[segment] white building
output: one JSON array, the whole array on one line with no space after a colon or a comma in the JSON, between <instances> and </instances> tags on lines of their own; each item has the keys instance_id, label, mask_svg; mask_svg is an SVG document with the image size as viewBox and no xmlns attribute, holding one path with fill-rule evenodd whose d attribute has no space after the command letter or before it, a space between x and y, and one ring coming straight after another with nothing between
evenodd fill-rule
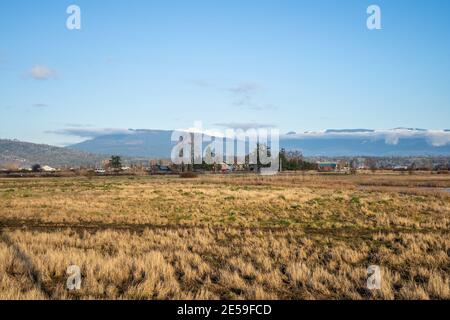
<instances>
[{"instance_id":1,"label":"white building","mask_svg":"<svg viewBox=\"0 0 450 320\"><path fill-rule=\"evenodd\" d=\"M46 165L42 167L41 166L42 171L47 172L54 172L58 171L56 169Z\"/></svg>"}]
</instances>

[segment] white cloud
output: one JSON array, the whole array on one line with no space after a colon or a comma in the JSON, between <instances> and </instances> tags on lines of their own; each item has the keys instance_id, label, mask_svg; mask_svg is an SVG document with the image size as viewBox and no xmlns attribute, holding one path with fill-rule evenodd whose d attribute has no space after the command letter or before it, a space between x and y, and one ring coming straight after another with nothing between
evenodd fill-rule
<instances>
[{"instance_id":1,"label":"white cloud","mask_svg":"<svg viewBox=\"0 0 450 320\"><path fill-rule=\"evenodd\" d=\"M450 132L446 131L429 130L428 135L428 143L436 147L441 147L450 144Z\"/></svg>"},{"instance_id":2,"label":"white cloud","mask_svg":"<svg viewBox=\"0 0 450 320\"><path fill-rule=\"evenodd\" d=\"M49 105L44 103L37 103L33 104L33 107L40 108L44 108L49 107Z\"/></svg>"},{"instance_id":3,"label":"white cloud","mask_svg":"<svg viewBox=\"0 0 450 320\"><path fill-rule=\"evenodd\" d=\"M392 134L387 134L385 138L385 143L389 145L398 145L400 139L398 135Z\"/></svg>"},{"instance_id":4,"label":"white cloud","mask_svg":"<svg viewBox=\"0 0 450 320\"><path fill-rule=\"evenodd\" d=\"M79 137L86 138L93 138L101 136L116 134L131 134L134 132L128 129L114 128L99 128L77 127L68 128L51 131L47 131L46 133L62 135Z\"/></svg>"},{"instance_id":5,"label":"white cloud","mask_svg":"<svg viewBox=\"0 0 450 320\"><path fill-rule=\"evenodd\" d=\"M258 106L257 105L254 100L256 95L261 92L264 91L264 87L256 83L242 83L234 87L228 89L232 93L234 102L232 103L236 106L245 107L250 107L254 108Z\"/></svg>"},{"instance_id":6,"label":"white cloud","mask_svg":"<svg viewBox=\"0 0 450 320\"><path fill-rule=\"evenodd\" d=\"M393 145L398 145L402 139L424 138L431 146L440 147L450 144L450 132L443 130L430 130L401 128L396 128L398 129L376 130L368 130L364 129L358 130L334 130L312 131L308 131L301 133L286 135L282 136L285 138L294 139L319 138L324 138L328 139L333 138L364 138L374 140L384 140L386 144Z\"/></svg>"},{"instance_id":7,"label":"white cloud","mask_svg":"<svg viewBox=\"0 0 450 320\"><path fill-rule=\"evenodd\" d=\"M213 82L209 80L201 79L198 79L190 81L193 85L198 87L207 88L209 87L214 88L218 86Z\"/></svg>"},{"instance_id":8,"label":"white cloud","mask_svg":"<svg viewBox=\"0 0 450 320\"><path fill-rule=\"evenodd\" d=\"M43 65L35 65L29 70L28 75L30 77L36 80L47 80L56 78L57 74L57 72L47 66Z\"/></svg>"}]
</instances>

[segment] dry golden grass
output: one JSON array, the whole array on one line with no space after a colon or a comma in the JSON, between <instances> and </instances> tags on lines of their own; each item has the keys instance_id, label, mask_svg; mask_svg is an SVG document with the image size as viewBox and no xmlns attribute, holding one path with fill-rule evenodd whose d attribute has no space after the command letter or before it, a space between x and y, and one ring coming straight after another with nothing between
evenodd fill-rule
<instances>
[{"instance_id":1,"label":"dry golden grass","mask_svg":"<svg viewBox=\"0 0 450 320\"><path fill-rule=\"evenodd\" d=\"M0 251L1 261L0 298L103 299L367 299L371 298L394 299L450 299L448 252L450 248L449 237L432 234L376 234L367 239L340 240L326 236L310 236L298 231L246 231L233 229L221 230L195 228L176 230L146 230L141 233L122 231L75 232L70 230L59 232L15 231L7 232L7 236L26 254L30 264L24 263L13 250L2 244ZM83 281L81 291L70 292L65 287L67 265L78 264L82 271ZM378 291L366 290L366 269L369 264L379 264L382 269L382 288ZM29 275L38 269L39 284Z\"/></svg>"},{"instance_id":2,"label":"dry golden grass","mask_svg":"<svg viewBox=\"0 0 450 320\"><path fill-rule=\"evenodd\" d=\"M450 186L450 177L434 175L369 175L347 176L283 175L275 177L243 176L205 176L188 180L172 177L17 179L0 179L0 299L450 299L450 247L449 226L450 196L439 189ZM66 289L66 268L74 263L82 268L82 290L71 292ZM367 266L380 265L382 272L382 290L371 291L366 288Z\"/></svg>"},{"instance_id":3,"label":"dry golden grass","mask_svg":"<svg viewBox=\"0 0 450 320\"><path fill-rule=\"evenodd\" d=\"M206 176L196 179L139 177L123 178L60 178L52 179L0 180L0 210L3 221L31 220L50 223L129 224L211 226L261 227L277 227L348 228L361 227L373 229L394 228L438 228L448 230L448 220L450 209L450 194L442 192L437 188L422 189L413 187L373 190L366 187L370 181L377 181L380 177L286 176L274 177L244 176ZM442 185L450 185L450 177L422 177L422 183L436 179ZM395 182L413 180L417 184L417 177L394 176L389 178Z\"/></svg>"}]
</instances>

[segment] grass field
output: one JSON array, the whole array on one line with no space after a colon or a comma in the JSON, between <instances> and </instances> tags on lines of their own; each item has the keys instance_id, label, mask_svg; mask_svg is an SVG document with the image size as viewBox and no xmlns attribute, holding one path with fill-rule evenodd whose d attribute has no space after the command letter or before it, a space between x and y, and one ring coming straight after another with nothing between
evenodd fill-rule
<instances>
[{"instance_id":1,"label":"grass field","mask_svg":"<svg viewBox=\"0 0 450 320\"><path fill-rule=\"evenodd\" d=\"M13 179L0 179L0 299L211 299L450 299L450 239L449 235L450 201L450 176L432 174L374 174L350 176L301 174L283 175L272 177L249 175L207 175L192 179L181 179L177 177L92 177ZM81 266L82 284L80 291L66 290L67 267L73 264ZM380 290L368 290L366 286L368 265L379 265L382 272L382 286Z\"/></svg>"}]
</instances>

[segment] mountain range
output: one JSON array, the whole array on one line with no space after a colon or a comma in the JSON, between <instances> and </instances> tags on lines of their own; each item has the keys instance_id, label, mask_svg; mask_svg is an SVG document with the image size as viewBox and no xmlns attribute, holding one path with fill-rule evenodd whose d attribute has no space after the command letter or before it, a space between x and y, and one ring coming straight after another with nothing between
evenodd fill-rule
<instances>
[{"instance_id":1,"label":"mountain range","mask_svg":"<svg viewBox=\"0 0 450 320\"><path fill-rule=\"evenodd\" d=\"M429 130L417 128L397 128L386 130L356 129L332 129L320 131L292 132L280 136L280 147L289 150L300 150L306 157L321 156L335 157L344 156L376 156L380 157L399 156L450 156L450 130ZM15 163L21 166L28 166L36 163L49 165L54 167L99 165L105 159L113 155L120 155L127 161L147 159L168 158L175 143L171 141L172 131L166 130L129 130L98 135L83 142L66 147L57 147L41 144L36 144L12 140L0 140L0 164L8 163Z\"/></svg>"},{"instance_id":2,"label":"mountain range","mask_svg":"<svg viewBox=\"0 0 450 320\"><path fill-rule=\"evenodd\" d=\"M69 146L72 149L97 154L112 155L116 155L132 157L163 158L170 158L171 150L173 146L171 139L172 131L164 130L133 130L131 129L125 132L115 133L97 136L93 138L77 144Z\"/></svg>"},{"instance_id":3,"label":"mountain range","mask_svg":"<svg viewBox=\"0 0 450 320\"><path fill-rule=\"evenodd\" d=\"M450 130L429 130L417 128L396 128L388 130L354 129L342 129L338 130L332 129L321 131L309 131L300 133L292 132L280 136L280 147L289 150L300 150L306 156L436 156L441 155L446 156L450 155ZM78 150L92 153L125 155L133 157L168 158L174 144L171 140L172 131L156 130L129 130L124 132L99 136L69 147Z\"/></svg>"}]
</instances>

